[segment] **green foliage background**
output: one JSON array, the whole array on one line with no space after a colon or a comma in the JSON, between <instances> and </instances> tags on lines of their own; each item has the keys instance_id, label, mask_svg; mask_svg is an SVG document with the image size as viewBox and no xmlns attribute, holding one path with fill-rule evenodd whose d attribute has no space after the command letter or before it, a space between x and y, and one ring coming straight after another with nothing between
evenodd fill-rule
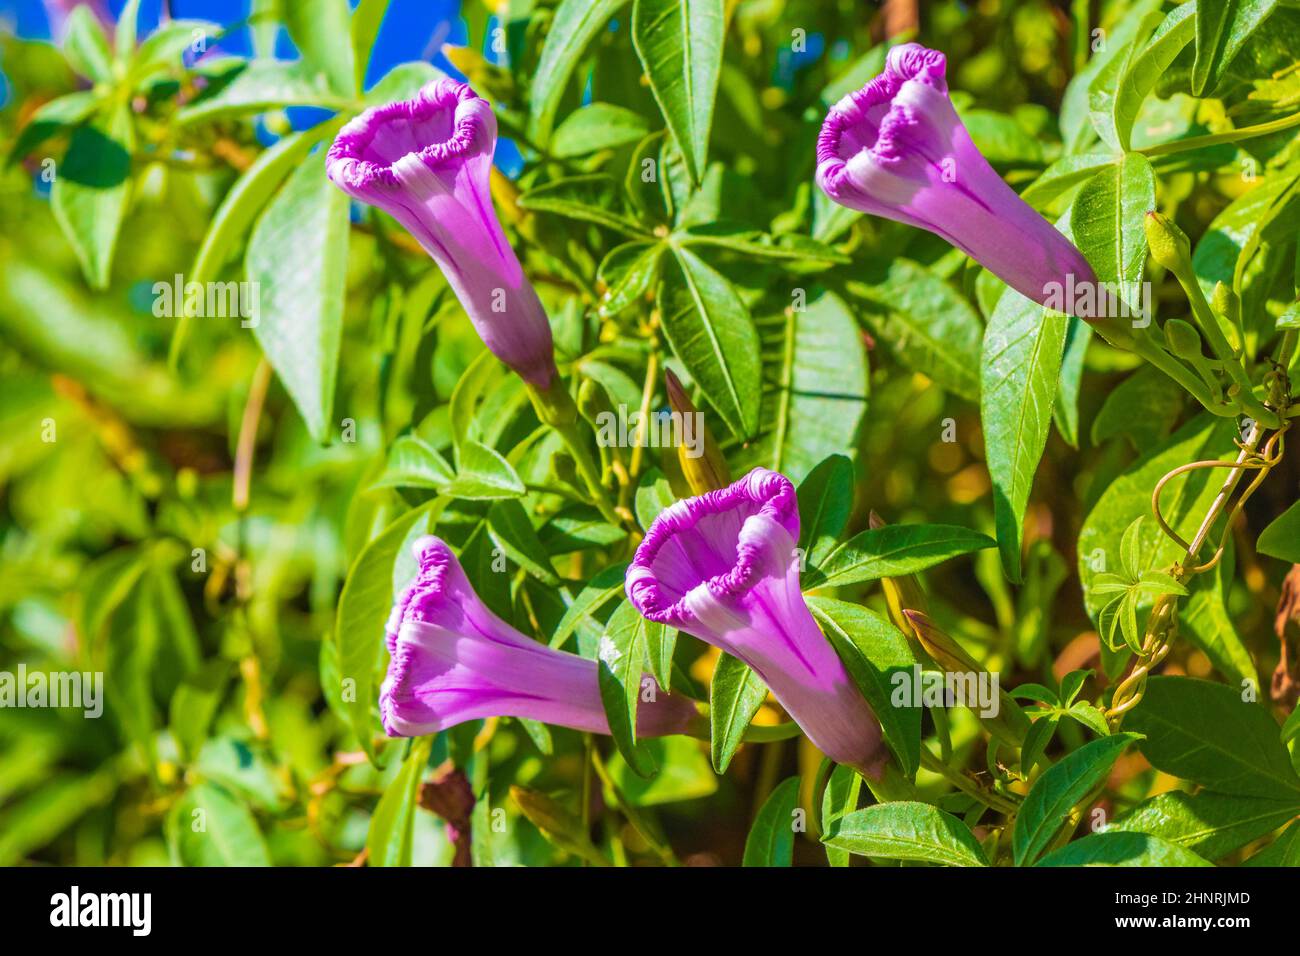
<instances>
[{"instance_id":1,"label":"green foliage background","mask_svg":"<svg viewBox=\"0 0 1300 956\"><path fill-rule=\"evenodd\" d=\"M449 53L525 155L519 177L494 176L496 207L552 318L562 371L615 406L662 408L665 362L688 381L736 475L757 463L783 471L828 518L805 530L812 606L824 628L881 674L923 658L888 618L879 579L924 570L930 617L1025 705L991 728L964 709L880 713L893 751L917 784L909 799L880 801L800 740L739 744L744 725L780 721L750 674L685 635L647 634L621 604L621 567L642 526L685 488L672 453L622 454L610 484L637 521L611 525L587 502L555 437L539 426L520 383L486 354L439 272L391 219L350 205L324 178L322 149L348 116L412 92L438 72L426 62L400 65L369 91L360 86L385 0L256 2L259 50L282 20L302 59L181 56L219 26L181 21L139 38L128 15L113 38L78 16L61 46L2 36L11 96L0 115L10 158L0 181L0 670L103 670L108 703L102 720L50 708L0 711L0 864L448 864L456 851L424 791L458 770L471 790L475 864L932 862L938 864L1300 862L1295 697L1269 702L1268 677L1280 657L1272 616L1287 563L1300 559L1294 454L1276 468L1232 536L1227 560L1182 598L1180 641L1117 736L1099 714L1132 652L1098 641L1097 553L1140 574L1179 556L1148 520L1122 542L1162 474L1188 461L1234 455L1235 422L1208 416L1159 372L1097 340L1079 320L1046 319L938 237L832 206L812 185L816 133L828 107L881 70L888 42L880 9L860 2L581 0L463 4L470 45ZM1102 278L1152 281L1157 321L1188 313L1179 285L1148 260L1141 215L1152 207L1173 215L1193 239L1197 280L1230 282L1242 298L1247 353L1262 363L1296 321L1297 233L1300 12L1293 3L1009 2L921 3L918 40L947 53L953 96L978 147L1027 200L1069 229ZM382 629L394 589L413 572L405 543L431 529L454 544L484 600L523 631L589 656L607 629L708 701L713 680L714 740L612 741L511 721L476 723L426 741L384 741L374 712ZM262 321L153 315L154 282L257 281ZM1217 487L1196 476L1175 485L1175 527L1195 526ZM334 116L294 133L282 114L287 106L318 106ZM870 510L911 530L867 532ZM255 135L255 116L283 137L267 149ZM812 810L806 834L786 825L798 806ZM974 773L947 779L921 758ZM57 173L49 191L35 187L49 159ZM905 557L883 562L887 535Z\"/></svg>"}]
</instances>

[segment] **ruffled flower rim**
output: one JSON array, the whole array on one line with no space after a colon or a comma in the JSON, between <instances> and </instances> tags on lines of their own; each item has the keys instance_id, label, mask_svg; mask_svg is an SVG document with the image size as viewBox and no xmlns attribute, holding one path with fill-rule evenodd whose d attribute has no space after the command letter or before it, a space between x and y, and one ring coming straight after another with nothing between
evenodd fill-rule
<instances>
[{"instance_id":1,"label":"ruffled flower rim","mask_svg":"<svg viewBox=\"0 0 1300 956\"><path fill-rule=\"evenodd\" d=\"M756 467L743 478L727 487L673 503L653 521L627 572L626 589L630 601L645 618L653 622L685 627L696 621L696 615L688 605L689 594L672 601L661 585L654 570L654 564L664 546L677 535L693 528L705 517L731 511L745 502L759 504L759 510L745 519L738 537L734 562L730 570L700 581L715 598L735 597L752 589L764 567L764 553L770 546L770 533L763 519L775 521L797 541L799 525L798 504L793 484L783 474Z\"/></svg>"},{"instance_id":2,"label":"ruffled flower rim","mask_svg":"<svg viewBox=\"0 0 1300 956\"><path fill-rule=\"evenodd\" d=\"M428 168L436 168L467 157L474 151L476 137L485 129L484 112L491 116L487 103L467 84L443 77L427 83L413 98L393 102L369 109L346 123L328 150L326 164L329 178L341 186L356 190L379 185L396 186L397 180L393 167L411 156L418 157ZM445 140L429 144L392 162L384 163L364 158L379 131L396 120L415 122L424 121L449 110L454 111L454 125L450 136Z\"/></svg>"},{"instance_id":3,"label":"ruffled flower rim","mask_svg":"<svg viewBox=\"0 0 1300 956\"><path fill-rule=\"evenodd\" d=\"M884 71L859 89L846 95L829 110L818 137L817 152L818 176L833 187L838 177L843 175L846 161L839 153L843 133L863 123L869 110L882 104L891 104L905 82L915 80L947 95L945 54L914 43L898 45L889 51ZM907 130L920 122L915 112L908 104L893 104L881 122L875 141L867 150L875 161L888 165L901 159L905 151L903 140Z\"/></svg>"}]
</instances>

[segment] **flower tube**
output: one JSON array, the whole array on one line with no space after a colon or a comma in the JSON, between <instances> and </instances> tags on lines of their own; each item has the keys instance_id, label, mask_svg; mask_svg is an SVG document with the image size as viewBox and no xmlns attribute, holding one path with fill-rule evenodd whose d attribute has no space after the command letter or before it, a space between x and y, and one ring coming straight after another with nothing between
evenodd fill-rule
<instances>
[{"instance_id":1,"label":"flower tube","mask_svg":"<svg viewBox=\"0 0 1300 956\"><path fill-rule=\"evenodd\" d=\"M816 180L830 199L852 209L913 225L943 237L1029 299L1066 312L1076 289L1091 288L1096 276L1081 252L1005 183L976 148L947 95L945 55L910 42L890 49L884 71L861 89L845 96L828 112L818 140Z\"/></svg>"},{"instance_id":2,"label":"flower tube","mask_svg":"<svg viewBox=\"0 0 1300 956\"><path fill-rule=\"evenodd\" d=\"M402 224L439 265L486 347L534 388L546 392L556 378L551 329L545 311L503 232L490 200L489 178L497 134L496 120L489 105L467 85L444 77L426 84L414 98L369 109L345 125L327 153L327 176L352 198L384 210Z\"/></svg>"},{"instance_id":3,"label":"flower tube","mask_svg":"<svg viewBox=\"0 0 1300 956\"><path fill-rule=\"evenodd\" d=\"M626 591L633 605L649 620L679 628L744 661L757 672L780 703L821 751L836 761L856 768L876 779L881 774L888 756L877 720L808 610L799 587L799 517L794 489L787 477L758 467L730 486L673 504L654 520L626 575Z\"/></svg>"},{"instance_id":4,"label":"flower tube","mask_svg":"<svg viewBox=\"0 0 1300 956\"><path fill-rule=\"evenodd\" d=\"M589 732L610 733L599 690L597 662L549 648L524 636L489 610L475 592L450 548L437 537L427 536L416 541L413 549L421 567L415 581L396 601L385 632L391 660L380 694L380 714L387 735L397 737L428 735L469 720L498 716L528 718ZM652 701L640 700L636 731L641 738L699 731L704 727L693 703L686 698L657 691Z\"/></svg>"}]
</instances>

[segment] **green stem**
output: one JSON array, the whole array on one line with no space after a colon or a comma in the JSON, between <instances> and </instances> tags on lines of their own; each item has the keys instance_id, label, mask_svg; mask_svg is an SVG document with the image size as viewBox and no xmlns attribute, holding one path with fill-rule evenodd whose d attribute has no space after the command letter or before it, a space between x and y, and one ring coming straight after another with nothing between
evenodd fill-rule
<instances>
[{"instance_id":1,"label":"green stem","mask_svg":"<svg viewBox=\"0 0 1300 956\"><path fill-rule=\"evenodd\" d=\"M616 526L621 526L622 520L615 509L600 479L600 472L589 452L584 441L584 437L576 420L565 424L553 425L554 429L561 438L570 454L592 497L595 505L605 520Z\"/></svg>"},{"instance_id":2,"label":"green stem","mask_svg":"<svg viewBox=\"0 0 1300 956\"><path fill-rule=\"evenodd\" d=\"M1233 142L1268 134L1300 125L1300 112L1287 117L1254 126L1155 145L1135 150L1149 157L1196 149L1207 146Z\"/></svg>"},{"instance_id":3,"label":"green stem","mask_svg":"<svg viewBox=\"0 0 1300 956\"><path fill-rule=\"evenodd\" d=\"M977 783L945 761L933 755L926 746L921 747L921 765L932 772L938 774L960 791L990 808L1007 815L1016 813L1018 808L1013 802L998 794L980 787Z\"/></svg>"}]
</instances>

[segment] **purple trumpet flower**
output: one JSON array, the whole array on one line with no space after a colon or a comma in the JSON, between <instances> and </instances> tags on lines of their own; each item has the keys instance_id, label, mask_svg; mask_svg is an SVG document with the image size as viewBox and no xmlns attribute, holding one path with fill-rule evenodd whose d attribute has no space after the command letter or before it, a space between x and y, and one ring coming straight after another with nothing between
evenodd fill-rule
<instances>
[{"instance_id":1,"label":"purple trumpet flower","mask_svg":"<svg viewBox=\"0 0 1300 956\"><path fill-rule=\"evenodd\" d=\"M1061 310L1068 291L1095 283L1095 274L1081 252L1005 183L977 150L948 97L945 54L911 42L890 49L884 72L831 107L818 138L816 180L830 199L848 208L910 224L943 237L1029 299Z\"/></svg>"},{"instance_id":2,"label":"purple trumpet flower","mask_svg":"<svg viewBox=\"0 0 1300 956\"><path fill-rule=\"evenodd\" d=\"M780 703L819 749L834 760L878 778L887 759L879 723L810 613L799 587L799 517L793 484L781 474L758 467L732 485L672 504L654 520L628 571L625 586L630 600L645 618L679 628L746 662L759 674Z\"/></svg>"},{"instance_id":3,"label":"purple trumpet flower","mask_svg":"<svg viewBox=\"0 0 1300 956\"><path fill-rule=\"evenodd\" d=\"M467 85L442 77L424 86L414 98L369 109L345 125L327 153L327 176L353 199L381 208L403 225L439 265L486 347L530 384L545 392L557 376L550 326L545 311L503 232L490 200L489 178L497 134L496 119L489 105Z\"/></svg>"},{"instance_id":4,"label":"purple trumpet flower","mask_svg":"<svg viewBox=\"0 0 1300 956\"><path fill-rule=\"evenodd\" d=\"M489 610L475 592L451 549L437 537L427 536L417 540L413 549L421 567L415 581L396 601L385 631L391 660L379 699L383 726L390 737L429 735L469 720L498 716L529 718L593 733L610 733L599 690L597 662L549 648L524 636ZM638 708L637 733L641 738L699 731L704 726L692 700L658 691L648 702L643 694Z\"/></svg>"}]
</instances>

